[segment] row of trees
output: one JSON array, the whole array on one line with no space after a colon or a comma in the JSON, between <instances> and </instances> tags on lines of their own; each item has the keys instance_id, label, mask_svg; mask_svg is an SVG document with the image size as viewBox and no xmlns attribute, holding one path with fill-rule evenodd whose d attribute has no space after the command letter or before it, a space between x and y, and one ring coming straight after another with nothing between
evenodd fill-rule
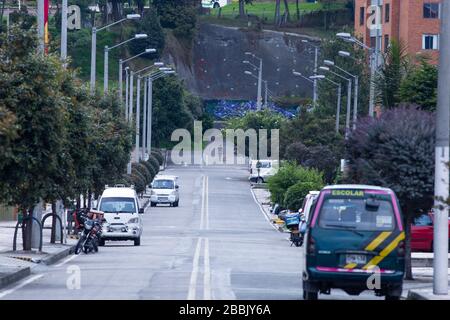
<instances>
[{"instance_id":1,"label":"row of trees","mask_svg":"<svg viewBox=\"0 0 450 320\"><path fill-rule=\"evenodd\" d=\"M26 218L32 216L34 206L40 201L52 202L63 200L67 206L70 199L77 199L80 194L99 194L103 189L105 184L112 183L121 177L129 161L132 148L132 130L124 120L122 109L115 96L91 96L87 89L72 70L65 69L57 55L43 56L37 52L37 31L32 28L27 31L15 25L10 29L9 39L4 32L0 34L0 145L3 152L0 153L0 201L18 207ZM25 219L24 228L24 250L31 250L31 223Z\"/></svg>"}]
</instances>

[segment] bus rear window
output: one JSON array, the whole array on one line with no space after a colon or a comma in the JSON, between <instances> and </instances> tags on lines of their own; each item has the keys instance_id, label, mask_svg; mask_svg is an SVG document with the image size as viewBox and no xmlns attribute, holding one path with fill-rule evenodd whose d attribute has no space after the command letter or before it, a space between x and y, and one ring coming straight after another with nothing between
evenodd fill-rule
<instances>
[{"instance_id":1,"label":"bus rear window","mask_svg":"<svg viewBox=\"0 0 450 320\"><path fill-rule=\"evenodd\" d=\"M390 200L377 199L375 204L366 198L325 198L319 213L319 227L329 229L347 229L365 231L393 231L396 225L394 211Z\"/></svg>"}]
</instances>

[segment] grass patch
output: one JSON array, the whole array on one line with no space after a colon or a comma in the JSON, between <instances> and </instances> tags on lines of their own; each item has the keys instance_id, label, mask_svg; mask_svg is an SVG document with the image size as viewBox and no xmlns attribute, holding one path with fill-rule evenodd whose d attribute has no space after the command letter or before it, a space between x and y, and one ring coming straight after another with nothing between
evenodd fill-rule
<instances>
[{"instance_id":1,"label":"grass patch","mask_svg":"<svg viewBox=\"0 0 450 320\"><path fill-rule=\"evenodd\" d=\"M275 14L275 2L274 1L270 2L256 2L250 5L246 5L245 9L247 14L257 16L264 21L269 22L273 22ZM299 3L300 14L303 15L316 11L323 10L332 10L341 9L345 7L345 3L333 3L325 7L325 5L321 3ZM211 17L218 17L220 11L220 13L222 18L235 18L239 13L239 7L238 3L232 3L220 9L211 9ZM289 10L291 15L291 19L296 19L296 3L289 3ZM282 3L280 11L282 15L284 11L284 6Z\"/></svg>"}]
</instances>

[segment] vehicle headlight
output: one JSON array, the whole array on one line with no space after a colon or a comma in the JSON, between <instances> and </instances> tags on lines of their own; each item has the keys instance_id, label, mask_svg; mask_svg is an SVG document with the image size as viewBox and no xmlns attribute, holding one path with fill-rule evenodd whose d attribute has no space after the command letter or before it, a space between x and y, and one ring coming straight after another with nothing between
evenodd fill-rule
<instances>
[{"instance_id":1,"label":"vehicle headlight","mask_svg":"<svg viewBox=\"0 0 450 320\"><path fill-rule=\"evenodd\" d=\"M128 223L132 224L137 223L138 223L139 219L136 217L137 218L133 218L128 221Z\"/></svg>"},{"instance_id":2,"label":"vehicle headlight","mask_svg":"<svg viewBox=\"0 0 450 320\"><path fill-rule=\"evenodd\" d=\"M176 191L172 191L171 194L172 195L176 195Z\"/></svg>"},{"instance_id":3,"label":"vehicle headlight","mask_svg":"<svg viewBox=\"0 0 450 320\"><path fill-rule=\"evenodd\" d=\"M152 195L156 195L156 192L153 190L152 189L150 194Z\"/></svg>"}]
</instances>

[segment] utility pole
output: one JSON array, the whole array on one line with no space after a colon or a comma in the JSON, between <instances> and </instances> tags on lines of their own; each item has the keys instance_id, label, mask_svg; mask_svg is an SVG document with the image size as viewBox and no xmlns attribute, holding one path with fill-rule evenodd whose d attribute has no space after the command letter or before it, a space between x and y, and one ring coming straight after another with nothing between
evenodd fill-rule
<instances>
[{"instance_id":1,"label":"utility pole","mask_svg":"<svg viewBox=\"0 0 450 320\"><path fill-rule=\"evenodd\" d=\"M153 99L152 101L153 85L153 81L151 77L149 77L148 88L148 116L147 120L148 122L147 129L148 127L147 138L147 148L150 155L151 153L152 125L152 105Z\"/></svg>"},{"instance_id":2,"label":"utility pole","mask_svg":"<svg viewBox=\"0 0 450 320\"><path fill-rule=\"evenodd\" d=\"M125 68L125 77L126 75L125 84L126 89L125 94L125 119L128 123L129 115L128 117L129 108L128 110L129 96L129 67Z\"/></svg>"},{"instance_id":3,"label":"utility pole","mask_svg":"<svg viewBox=\"0 0 450 320\"><path fill-rule=\"evenodd\" d=\"M90 81L90 89L92 95L95 91L96 73L95 75L96 69L96 36L97 30L95 26L92 27L91 50L91 60Z\"/></svg>"},{"instance_id":4,"label":"utility pole","mask_svg":"<svg viewBox=\"0 0 450 320\"><path fill-rule=\"evenodd\" d=\"M129 110L128 112L129 122L131 122L133 118L133 106L134 100L133 102L134 94L134 87L133 89L134 81L134 73L132 70L130 73L130 80L129 99L130 99L129 104Z\"/></svg>"},{"instance_id":5,"label":"utility pole","mask_svg":"<svg viewBox=\"0 0 450 320\"><path fill-rule=\"evenodd\" d=\"M355 84L354 101L353 120L353 130L357 129L356 128L356 124L358 116L357 114L358 112L358 104L359 86L359 77L357 76L355 76Z\"/></svg>"},{"instance_id":6,"label":"utility pole","mask_svg":"<svg viewBox=\"0 0 450 320\"><path fill-rule=\"evenodd\" d=\"M263 66L262 59L260 59L259 71L258 76L258 88L257 105L257 109L259 112L262 108L262 68Z\"/></svg>"},{"instance_id":7,"label":"utility pole","mask_svg":"<svg viewBox=\"0 0 450 320\"><path fill-rule=\"evenodd\" d=\"M37 12L38 32L38 37L39 45L38 47L39 53L44 54L45 49L45 45L44 34L45 34L44 27L44 0L37 0Z\"/></svg>"},{"instance_id":8,"label":"utility pole","mask_svg":"<svg viewBox=\"0 0 450 320\"><path fill-rule=\"evenodd\" d=\"M107 45L104 48L104 94L106 95L108 91L108 86L109 68L109 49Z\"/></svg>"},{"instance_id":9,"label":"utility pole","mask_svg":"<svg viewBox=\"0 0 450 320\"><path fill-rule=\"evenodd\" d=\"M140 94L141 80L141 76L139 75L138 74L136 88L137 92L136 101L136 128L135 149L135 162L139 162L140 155L139 151L140 139Z\"/></svg>"},{"instance_id":10,"label":"utility pole","mask_svg":"<svg viewBox=\"0 0 450 320\"><path fill-rule=\"evenodd\" d=\"M68 0L62 0L62 9L61 30L61 59L65 66L66 65L67 55L67 25L68 5Z\"/></svg>"},{"instance_id":11,"label":"utility pole","mask_svg":"<svg viewBox=\"0 0 450 320\"><path fill-rule=\"evenodd\" d=\"M118 96L120 103L123 103L123 60L121 59L119 59L119 87Z\"/></svg>"},{"instance_id":12,"label":"utility pole","mask_svg":"<svg viewBox=\"0 0 450 320\"><path fill-rule=\"evenodd\" d=\"M442 198L446 200L449 196L449 170L447 165L449 161L450 103L450 94L448 88L450 81L450 1L442 1L441 33L440 40L440 57L438 87L438 101L436 115L436 135L435 158L435 198ZM434 252L434 275L433 279L434 283L433 292L437 295L448 295L448 236L449 232L448 227L448 207L440 208L440 200L435 200L436 207L434 217L434 238L433 242Z\"/></svg>"},{"instance_id":13,"label":"utility pole","mask_svg":"<svg viewBox=\"0 0 450 320\"><path fill-rule=\"evenodd\" d=\"M143 111L143 122L142 141L142 153L141 151L142 158L143 160L147 159L145 158L147 143L146 145L147 134L146 136L147 124L147 118L148 108L147 99L148 89L147 91L148 83L148 77L144 77L144 92Z\"/></svg>"},{"instance_id":14,"label":"utility pole","mask_svg":"<svg viewBox=\"0 0 450 320\"><path fill-rule=\"evenodd\" d=\"M347 103L346 126L345 139L347 140L350 133L350 123L351 105L352 87L352 82L351 78L349 78L348 83Z\"/></svg>"},{"instance_id":15,"label":"utility pole","mask_svg":"<svg viewBox=\"0 0 450 320\"><path fill-rule=\"evenodd\" d=\"M337 105L336 116L336 133L339 133L340 122L340 118L341 100L342 90L342 86L339 82L338 89Z\"/></svg>"},{"instance_id":16,"label":"utility pole","mask_svg":"<svg viewBox=\"0 0 450 320\"><path fill-rule=\"evenodd\" d=\"M314 79L313 99L314 108L315 106L316 108L318 97L318 84L317 79ZM315 62L314 71L314 75L317 75L318 69L318 61L319 49L316 45L315 48Z\"/></svg>"}]
</instances>

